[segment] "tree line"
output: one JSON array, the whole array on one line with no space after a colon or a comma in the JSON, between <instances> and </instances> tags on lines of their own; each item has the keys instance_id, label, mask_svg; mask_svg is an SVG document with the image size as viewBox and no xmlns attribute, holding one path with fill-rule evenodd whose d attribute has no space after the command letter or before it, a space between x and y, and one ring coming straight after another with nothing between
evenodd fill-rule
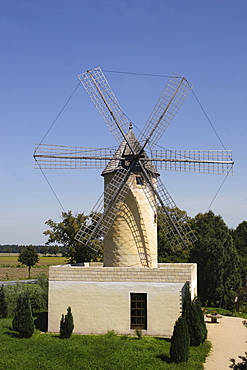
<instances>
[{"instance_id":1,"label":"tree line","mask_svg":"<svg viewBox=\"0 0 247 370\"><path fill-rule=\"evenodd\" d=\"M189 224L196 237L196 242L192 244L189 248L185 248L182 243L178 243L175 249L171 247L164 231L165 219L166 216L161 209L158 212L158 261L163 263L166 262L172 262L197 263L198 269L198 295L203 305L210 306L221 307L232 310L246 301L247 304L246 289L247 265L247 221L243 221L234 229L229 229L220 215L216 215L211 211L204 213L199 213L193 218L188 217L185 211L177 210L182 213L184 222ZM67 212L62 212L61 221L57 223L50 219L45 224L50 228L43 233L48 237L47 246L57 243L64 248L63 255L67 258L70 263L80 263L86 261L102 261L103 252L102 245L102 239L99 232L95 241L101 245L98 254L75 240L75 236L82 225L86 226L93 221L92 215L84 215L84 213L80 213L73 215L71 211ZM245 306L240 308L245 309Z\"/></svg>"},{"instance_id":2,"label":"tree line","mask_svg":"<svg viewBox=\"0 0 247 370\"><path fill-rule=\"evenodd\" d=\"M37 253L45 255L53 255L62 254L66 252L65 248L63 246L53 245L33 245L34 248L36 252ZM0 245L0 253L20 253L23 248L27 247L26 245L6 244L4 245Z\"/></svg>"}]
</instances>

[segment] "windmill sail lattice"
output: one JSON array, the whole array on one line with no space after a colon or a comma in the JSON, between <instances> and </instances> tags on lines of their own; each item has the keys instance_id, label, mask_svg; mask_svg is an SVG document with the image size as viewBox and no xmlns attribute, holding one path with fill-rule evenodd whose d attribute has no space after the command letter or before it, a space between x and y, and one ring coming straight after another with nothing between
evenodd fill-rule
<instances>
[{"instance_id":1,"label":"windmill sail lattice","mask_svg":"<svg viewBox=\"0 0 247 370\"><path fill-rule=\"evenodd\" d=\"M154 148L173 119L192 88L191 84L183 77L173 74L165 87L142 132L137 140L133 132L131 124L122 110L100 67L86 72L79 76L80 81L119 145L117 149L113 148L95 148L75 147L41 144L37 146L34 156L38 167L55 169L59 168L104 168L103 175L105 179L105 191L91 212L91 223L79 231L76 239L91 248L97 249L93 242L95 234L100 231L104 243L105 265L111 266L132 265L139 265L145 267L157 266L157 226L156 221L158 209L163 209L166 216L166 234L170 241L175 244L174 249L181 243L187 248L195 239L184 215L178 212L178 208L160 179L158 170L169 170L224 174L231 173L233 164L231 151L219 150L214 151L186 150L173 151L165 150L155 150ZM128 229L128 235L124 232Z\"/></svg>"}]
</instances>

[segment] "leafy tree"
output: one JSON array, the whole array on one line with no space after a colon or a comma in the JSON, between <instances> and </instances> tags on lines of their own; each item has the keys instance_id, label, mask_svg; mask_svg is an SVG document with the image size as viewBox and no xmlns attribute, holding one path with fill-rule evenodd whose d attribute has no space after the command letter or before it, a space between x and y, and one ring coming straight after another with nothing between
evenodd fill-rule
<instances>
[{"instance_id":1,"label":"leafy tree","mask_svg":"<svg viewBox=\"0 0 247 370\"><path fill-rule=\"evenodd\" d=\"M5 295L5 290L3 285L1 285L0 288L0 318L6 318L8 315L8 307Z\"/></svg>"},{"instance_id":2,"label":"leafy tree","mask_svg":"<svg viewBox=\"0 0 247 370\"><path fill-rule=\"evenodd\" d=\"M197 240L191 250L190 257L191 261L196 262L198 266L198 294L203 304L222 306L231 309L234 303L234 299L239 289L240 283L240 276L238 270L239 261L237 252L234 246L230 231L220 216L217 216L211 211L204 214L198 214L192 221L192 226L196 235Z\"/></svg>"},{"instance_id":3,"label":"leafy tree","mask_svg":"<svg viewBox=\"0 0 247 370\"><path fill-rule=\"evenodd\" d=\"M30 273L31 267L33 267L39 261L39 257L35 250L34 246L30 245L29 246L23 247L22 248L18 258L18 261L27 266L28 268L28 276L30 279Z\"/></svg>"},{"instance_id":4,"label":"leafy tree","mask_svg":"<svg viewBox=\"0 0 247 370\"><path fill-rule=\"evenodd\" d=\"M180 262L188 262L189 254L189 249L186 249L181 241L177 241L174 236L173 229L170 229L170 222L168 218L163 209L164 208L159 208L157 213L158 217L158 225L157 229L158 235L158 261L163 263L168 262L173 262L171 263ZM186 211L181 210L177 208L173 211L175 212L174 216L173 216L175 220L178 219L185 224L190 224L190 219L187 215ZM175 249L171 244L171 240L173 245L176 245ZM172 210L169 211L172 213Z\"/></svg>"},{"instance_id":5,"label":"leafy tree","mask_svg":"<svg viewBox=\"0 0 247 370\"><path fill-rule=\"evenodd\" d=\"M239 266L239 270L241 275L243 287L244 286L246 285L247 277L247 221L244 221L238 225L236 229L232 231L232 235L234 243L234 247L235 246L239 256L240 262Z\"/></svg>"},{"instance_id":6,"label":"leafy tree","mask_svg":"<svg viewBox=\"0 0 247 370\"><path fill-rule=\"evenodd\" d=\"M13 318L12 324L13 330L17 331L18 332L20 337L23 338L30 338L32 335L34 331L34 322L32 314L30 302L28 292L23 292L25 293L20 294L18 298L15 313L14 320Z\"/></svg>"},{"instance_id":7,"label":"leafy tree","mask_svg":"<svg viewBox=\"0 0 247 370\"><path fill-rule=\"evenodd\" d=\"M49 226L51 230L44 231L44 235L48 236L48 240L46 244L51 245L49 244L57 243L62 245L67 251L65 255L68 259L71 264L75 262L79 263L87 261L102 261L102 248L98 254L88 247L86 247L81 243L75 240L75 236L80 229L83 224L86 228L88 223L92 221L92 217L86 216L82 213L79 213L74 216L71 211L67 212L62 212L62 221L57 223L57 222L50 220L46 221L45 224ZM101 242L100 229L99 229L94 242L98 243L99 247L101 247Z\"/></svg>"},{"instance_id":8,"label":"leafy tree","mask_svg":"<svg viewBox=\"0 0 247 370\"><path fill-rule=\"evenodd\" d=\"M63 314L60 323L60 337L61 339L70 338L72 334L74 327L73 321L73 317L71 311L71 307L68 307L67 312L68 313L64 316Z\"/></svg>"},{"instance_id":9,"label":"leafy tree","mask_svg":"<svg viewBox=\"0 0 247 370\"><path fill-rule=\"evenodd\" d=\"M50 245L48 249L49 254L52 254L56 256L60 251L60 248L56 245Z\"/></svg>"},{"instance_id":10,"label":"leafy tree","mask_svg":"<svg viewBox=\"0 0 247 370\"><path fill-rule=\"evenodd\" d=\"M42 246L40 249L40 253L46 256L46 255L48 252L48 247L46 246Z\"/></svg>"},{"instance_id":11,"label":"leafy tree","mask_svg":"<svg viewBox=\"0 0 247 370\"><path fill-rule=\"evenodd\" d=\"M170 356L171 360L176 363L183 362L187 362L189 357L189 349L190 339L187 325L185 317L179 317L174 326L174 329L173 334L171 339Z\"/></svg>"}]
</instances>

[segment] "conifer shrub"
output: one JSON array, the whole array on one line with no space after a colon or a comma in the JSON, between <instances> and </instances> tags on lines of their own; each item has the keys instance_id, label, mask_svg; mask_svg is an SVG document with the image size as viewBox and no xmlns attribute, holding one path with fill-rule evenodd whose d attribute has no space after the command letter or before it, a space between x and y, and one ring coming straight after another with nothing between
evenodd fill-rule
<instances>
[{"instance_id":1,"label":"conifer shrub","mask_svg":"<svg viewBox=\"0 0 247 370\"><path fill-rule=\"evenodd\" d=\"M187 325L190 338L190 342L191 344L191 339L193 336L193 325L191 317L192 305L191 297L190 286L189 282L186 282L184 288L183 292L182 309L182 318L183 316L186 320Z\"/></svg>"},{"instance_id":2,"label":"conifer shrub","mask_svg":"<svg viewBox=\"0 0 247 370\"><path fill-rule=\"evenodd\" d=\"M207 329L206 324L204 319L204 315L202 309L201 303L199 298L196 296L193 301L192 303L193 311L196 312L196 316L198 321L199 330L198 331L198 338L200 342L200 344L205 342L204 341L206 340L207 336Z\"/></svg>"},{"instance_id":3,"label":"conifer shrub","mask_svg":"<svg viewBox=\"0 0 247 370\"><path fill-rule=\"evenodd\" d=\"M190 346L198 346L206 340L207 336L207 330L202 310L200 301L198 297L195 297L193 301L191 301L191 295L188 281L186 283L184 289L182 309L182 316L185 317L187 323L190 339Z\"/></svg>"},{"instance_id":4,"label":"conifer shrub","mask_svg":"<svg viewBox=\"0 0 247 370\"><path fill-rule=\"evenodd\" d=\"M1 285L0 288L0 318L6 318L8 315L8 307L5 294L5 290L3 285Z\"/></svg>"},{"instance_id":5,"label":"conifer shrub","mask_svg":"<svg viewBox=\"0 0 247 370\"><path fill-rule=\"evenodd\" d=\"M19 295L17 302L14 319L13 318L12 324L12 328L20 334L18 335L22 338L30 338L32 335L34 331L34 322L32 314L30 302L28 292L24 292Z\"/></svg>"},{"instance_id":6,"label":"conifer shrub","mask_svg":"<svg viewBox=\"0 0 247 370\"><path fill-rule=\"evenodd\" d=\"M171 361L176 363L183 362L187 362L189 357L189 352L190 338L187 325L186 318L184 317L179 317L174 326L174 329L173 334L171 340L170 355Z\"/></svg>"},{"instance_id":7,"label":"conifer shrub","mask_svg":"<svg viewBox=\"0 0 247 370\"><path fill-rule=\"evenodd\" d=\"M62 317L60 321L60 337L61 339L70 338L72 334L74 327L73 320L73 316L71 311L71 307L68 307L66 315L62 315Z\"/></svg>"}]
</instances>

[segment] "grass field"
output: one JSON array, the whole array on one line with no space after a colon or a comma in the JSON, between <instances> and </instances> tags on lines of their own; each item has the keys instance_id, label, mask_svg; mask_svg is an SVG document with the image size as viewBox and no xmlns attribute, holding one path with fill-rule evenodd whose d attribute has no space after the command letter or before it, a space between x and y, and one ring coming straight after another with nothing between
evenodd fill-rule
<instances>
[{"instance_id":1,"label":"grass field","mask_svg":"<svg viewBox=\"0 0 247 370\"><path fill-rule=\"evenodd\" d=\"M26 370L45 369L67 370L71 369L98 370L157 370L161 369L180 370L190 369L189 370L203 369L203 364L210 349L210 345L207 341L199 347L191 347L189 362L181 364L170 363L169 353L170 341L163 338L145 337L141 340L137 340L137 338L125 336L119 336L111 332L105 335L95 336L72 335L70 339L61 340L57 335L45 333L41 334L37 329L31 339L19 339L16 333L11 330L11 319L0 319L0 340L1 346L0 368L8 370L22 368Z\"/></svg>"},{"instance_id":2,"label":"grass field","mask_svg":"<svg viewBox=\"0 0 247 370\"><path fill-rule=\"evenodd\" d=\"M18 262L18 254L5 254L1 253L0 256L0 280L9 280L26 279L28 276L28 268L24 265L23 265ZM59 256L40 256L38 264L31 268L31 277L34 278L41 273L48 275L48 270L49 266L54 265L66 264L66 258Z\"/></svg>"}]
</instances>

